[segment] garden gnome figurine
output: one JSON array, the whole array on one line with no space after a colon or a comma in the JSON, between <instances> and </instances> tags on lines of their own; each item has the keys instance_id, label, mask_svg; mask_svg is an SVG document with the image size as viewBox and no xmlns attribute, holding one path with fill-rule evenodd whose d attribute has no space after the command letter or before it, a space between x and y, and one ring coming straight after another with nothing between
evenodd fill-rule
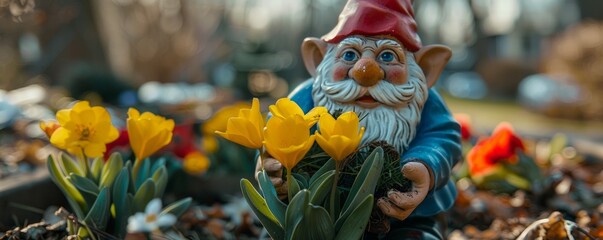
<instances>
[{"instance_id":1,"label":"garden gnome figurine","mask_svg":"<svg viewBox=\"0 0 603 240\"><path fill-rule=\"evenodd\" d=\"M451 207L456 197L456 189L450 178L451 168L461 156L460 137L460 128L435 90L431 89L451 56L450 48L442 46L422 46L417 30L411 0L349 0L345 6L334 29L321 38L306 38L302 45L302 54L305 65L312 77L291 93L290 98L307 111L316 106L325 106L331 113L337 110L354 111L362 117L361 124L366 128L361 144L384 140L395 147L400 153L401 174L413 183L410 192L389 191L387 196L377 200L377 205L391 220L391 231L385 235L366 235L364 239L415 239L444 239L436 218ZM280 177L281 166L275 159L268 159L264 165L280 195L286 193L286 185Z\"/></svg>"}]
</instances>

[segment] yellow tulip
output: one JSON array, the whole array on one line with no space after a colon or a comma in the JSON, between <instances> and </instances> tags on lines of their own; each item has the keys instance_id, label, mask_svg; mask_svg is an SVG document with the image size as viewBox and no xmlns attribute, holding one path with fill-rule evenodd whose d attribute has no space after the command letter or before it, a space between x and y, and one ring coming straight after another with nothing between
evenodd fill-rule
<instances>
[{"instance_id":1,"label":"yellow tulip","mask_svg":"<svg viewBox=\"0 0 603 240\"><path fill-rule=\"evenodd\" d=\"M226 131L227 127L227 123L228 119L232 117L236 117L239 112L243 109L247 109L251 108L251 104L242 102L227 106L222 108L214 114L211 118L204 122L201 129L203 134L212 135L217 131Z\"/></svg>"},{"instance_id":2,"label":"yellow tulip","mask_svg":"<svg viewBox=\"0 0 603 240\"><path fill-rule=\"evenodd\" d=\"M265 137L264 144L267 151L270 155L282 163L282 164L289 172L305 155L309 150L313 144L315 139L315 135L310 135L309 128L302 116L296 115L285 118L273 117L268 120L264 133Z\"/></svg>"},{"instance_id":3,"label":"yellow tulip","mask_svg":"<svg viewBox=\"0 0 603 240\"><path fill-rule=\"evenodd\" d=\"M130 145L138 160L143 160L171 142L174 126L175 125L173 120L162 117L149 112L145 112L141 115L138 110L131 108L128 111L127 127L130 141Z\"/></svg>"},{"instance_id":4,"label":"yellow tulip","mask_svg":"<svg viewBox=\"0 0 603 240\"><path fill-rule=\"evenodd\" d=\"M358 146L364 133L364 127L359 129L359 119L355 112L346 112L339 116L336 121L330 114L321 115L318 124L321 133L317 131L315 135L317 136L316 140L320 147L330 156L337 161L343 160L357 149Z\"/></svg>"},{"instance_id":5,"label":"yellow tulip","mask_svg":"<svg viewBox=\"0 0 603 240\"><path fill-rule=\"evenodd\" d=\"M211 118L204 122L201 128L201 132L203 135L202 140L202 144L206 153L214 153L218 150L219 144L217 139L215 136L215 131L226 131L228 119L232 117L236 117L241 109L247 109L251 108L251 104L244 102L240 102L222 108L214 114Z\"/></svg>"},{"instance_id":6,"label":"yellow tulip","mask_svg":"<svg viewBox=\"0 0 603 240\"><path fill-rule=\"evenodd\" d=\"M261 149L262 147L263 136L262 131L265 125L262 115L259 109L259 100L255 97L253 100L251 109L240 109L238 117L232 117L228 119L226 130L225 132L216 131L217 134L228 140L246 147L254 149Z\"/></svg>"},{"instance_id":7,"label":"yellow tulip","mask_svg":"<svg viewBox=\"0 0 603 240\"><path fill-rule=\"evenodd\" d=\"M311 110L306 114L304 116L303 110L294 102L287 98L282 98L277 100L276 104L269 107L270 111L274 117L282 118L286 118L290 117L294 115L298 115L303 117L309 127L313 126L317 122L321 115L328 113L327 109L324 107L316 107Z\"/></svg>"},{"instance_id":8,"label":"yellow tulip","mask_svg":"<svg viewBox=\"0 0 603 240\"><path fill-rule=\"evenodd\" d=\"M187 173L192 174L201 174L206 172L210 166L210 162L207 156L199 152L193 152L186 155L183 161L183 168Z\"/></svg>"},{"instance_id":9,"label":"yellow tulip","mask_svg":"<svg viewBox=\"0 0 603 240\"><path fill-rule=\"evenodd\" d=\"M115 140L119 135L117 129L112 125L110 116L106 109L102 107L91 107L88 101L80 101L73 106L73 108L61 110L57 112L56 116L60 126L52 134L49 141L55 146L80 157L101 157L106 150L106 144Z\"/></svg>"}]
</instances>

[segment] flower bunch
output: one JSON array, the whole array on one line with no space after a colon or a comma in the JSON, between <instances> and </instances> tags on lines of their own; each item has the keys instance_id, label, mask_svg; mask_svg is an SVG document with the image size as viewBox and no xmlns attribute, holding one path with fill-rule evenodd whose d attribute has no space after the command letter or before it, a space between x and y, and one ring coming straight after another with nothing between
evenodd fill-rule
<instances>
[{"instance_id":1,"label":"flower bunch","mask_svg":"<svg viewBox=\"0 0 603 240\"><path fill-rule=\"evenodd\" d=\"M269 107L272 117L264 124L259 108L259 101L254 99L251 109L242 109L238 117L228 119L226 132L216 132L227 139L241 145L260 150L262 158L269 155L279 160L286 170L289 198L288 204L281 201L276 194L276 191L265 171L261 172L258 178L263 195L259 193L247 179L240 180L243 194L249 204L273 239L308 239L314 236L323 236L329 238L353 239L361 236L366 226L372 210L374 191L383 166L383 152L379 147L367 158L348 195L342 207L337 192L337 180L341 166L346 158L357 149L365 129L359 127L359 117L353 112L344 113L336 119L328 113L325 107L317 107L304 114L303 110L293 101L284 98ZM309 179L293 174L292 170L311 148L315 140L332 159L325 164ZM320 130L311 135L311 129L317 122ZM323 207L328 203L329 207Z\"/></svg>"},{"instance_id":2,"label":"flower bunch","mask_svg":"<svg viewBox=\"0 0 603 240\"><path fill-rule=\"evenodd\" d=\"M466 161L469 175L473 182L479 187L504 192L512 191L518 188L528 190L532 187L534 182L537 181L540 175L537 167L533 160L525 155L526 148L521 138L516 135L512 127L509 123L503 122L497 126L490 137L478 142L467 154Z\"/></svg>"},{"instance_id":3,"label":"flower bunch","mask_svg":"<svg viewBox=\"0 0 603 240\"><path fill-rule=\"evenodd\" d=\"M107 144L118 138L118 131L112 124L108 111L102 107L91 107L87 101L76 102L72 108L58 111L56 116L59 123L43 122L39 125L49 137L53 145L72 154L75 159L66 154L55 156L49 156L47 163L51 178L64 194L79 221L69 222L68 227L69 234L77 234L80 238L94 237L93 233L112 229L114 237L125 237L127 220L133 213L143 211L151 199L162 197L167 183L168 175L164 160L152 163L146 158L170 142L174 125L173 121L147 112L141 114L133 108L128 111L128 133L130 137L130 144L136 156L134 164L130 161L124 161L119 153L114 153L106 160L102 158ZM166 208L166 214L180 215L186 210L192 200L188 198L176 202ZM115 226L109 227L110 222Z\"/></svg>"}]
</instances>

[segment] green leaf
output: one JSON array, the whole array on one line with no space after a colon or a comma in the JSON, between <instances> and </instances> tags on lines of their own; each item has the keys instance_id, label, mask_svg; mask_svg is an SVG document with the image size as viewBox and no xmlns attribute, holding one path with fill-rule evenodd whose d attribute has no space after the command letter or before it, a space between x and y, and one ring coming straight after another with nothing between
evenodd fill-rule
<instances>
[{"instance_id":1,"label":"green leaf","mask_svg":"<svg viewBox=\"0 0 603 240\"><path fill-rule=\"evenodd\" d=\"M249 205L262 224L266 229L269 235L274 239L284 239L284 230L282 226L268 207L266 202L253 186L249 180L245 179L241 179L240 185L242 193L246 201Z\"/></svg>"},{"instance_id":2,"label":"green leaf","mask_svg":"<svg viewBox=\"0 0 603 240\"><path fill-rule=\"evenodd\" d=\"M301 174L297 173L292 173L292 176L298 181L300 189L307 189L309 185L308 180L306 177Z\"/></svg>"},{"instance_id":3,"label":"green leaf","mask_svg":"<svg viewBox=\"0 0 603 240\"><path fill-rule=\"evenodd\" d=\"M368 156L363 165L353 184L350 192L342 209L342 214L336 222L336 229L341 228L342 220L343 219L347 218L353 209L354 209L369 195L373 194L381 174L383 166L383 151L381 147L378 147Z\"/></svg>"},{"instance_id":4,"label":"green leaf","mask_svg":"<svg viewBox=\"0 0 603 240\"><path fill-rule=\"evenodd\" d=\"M295 235L292 239L314 239L318 240L327 239L333 239L335 235L335 231L333 223L329 214L327 210L320 206L315 206L311 204L307 204L304 212L303 223L303 228L298 228ZM297 232L303 233L302 238L296 237L298 236Z\"/></svg>"},{"instance_id":5,"label":"green leaf","mask_svg":"<svg viewBox=\"0 0 603 240\"><path fill-rule=\"evenodd\" d=\"M101 187L112 187L112 185L117 175L119 174L123 167L123 160L120 153L113 153L109 158L102 169L102 172L99 185Z\"/></svg>"},{"instance_id":6,"label":"green leaf","mask_svg":"<svg viewBox=\"0 0 603 240\"><path fill-rule=\"evenodd\" d=\"M309 182L310 186L311 185L317 180L317 178L321 176L325 173L332 170L335 170L335 165L336 167L335 161L331 158L315 173L314 173Z\"/></svg>"},{"instance_id":7,"label":"green leaf","mask_svg":"<svg viewBox=\"0 0 603 240\"><path fill-rule=\"evenodd\" d=\"M289 184L288 193L288 198L291 199L297 194L300 190L299 182L293 177L290 178L292 179L287 179L287 184Z\"/></svg>"},{"instance_id":8,"label":"green leaf","mask_svg":"<svg viewBox=\"0 0 603 240\"><path fill-rule=\"evenodd\" d=\"M130 193L127 194L126 202L131 214L135 211L133 211L134 207L134 195Z\"/></svg>"},{"instance_id":9,"label":"green leaf","mask_svg":"<svg viewBox=\"0 0 603 240\"><path fill-rule=\"evenodd\" d=\"M280 224L280 225L284 225L285 221L285 212L287 207L285 203L284 203L279 199L275 189L266 172L263 170L258 176L258 180L265 200L270 210L274 215Z\"/></svg>"},{"instance_id":10,"label":"green leaf","mask_svg":"<svg viewBox=\"0 0 603 240\"><path fill-rule=\"evenodd\" d=\"M82 227L79 227L76 236L77 234L77 239L89 239L90 235L89 231L87 230L85 226L80 226Z\"/></svg>"},{"instance_id":11,"label":"green leaf","mask_svg":"<svg viewBox=\"0 0 603 240\"><path fill-rule=\"evenodd\" d=\"M326 172L319 177L315 179L311 185L310 184L309 190L311 193L310 199L310 203L317 205L320 205L330 193L334 179L335 174L335 170L330 170Z\"/></svg>"},{"instance_id":12,"label":"green leaf","mask_svg":"<svg viewBox=\"0 0 603 240\"><path fill-rule=\"evenodd\" d=\"M47 167L50 174L49 174L54 183L59 187L68 201L73 211L77 217L81 219L85 217L84 212L87 212L88 206L82 195L70 181L67 181L66 176L64 176L57 161L51 156L49 156L47 162Z\"/></svg>"},{"instance_id":13,"label":"green leaf","mask_svg":"<svg viewBox=\"0 0 603 240\"><path fill-rule=\"evenodd\" d=\"M73 173L71 173L69 178L67 179L71 181L71 182L80 192L84 198L88 206L92 206L95 202L97 198L99 193L99 189L97 185L90 179L85 177L78 176Z\"/></svg>"},{"instance_id":14,"label":"green leaf","mask_svg":"<svg viewBox=\"0 0 603 240\"><path fill-rule=\"evenodd\" d=\"M161 167L165 167L166 165L166 159L165 157L161 157L161 158L155 160L150 169L150 172L155 172Z\"/></svg>"},{"instance_id":15,"label":"green leaf","mask_svg":"<svg viewBox=\"0 0 603 240\"><path fill-rule=\"evenodd\" d=\"M366 226L367 226L374 203L374 198L372 194L370 194L354 209L344 222L338 232L335 238L336 240L359 239L363 236Z\"/></svg>"},{"instance_id":16,"label":"green leaf","mask_svg":"<svg viewBox=\"0 0 603 240\"><path fill-rule=\"evenodd\" d=\"M134 196L133 202L134 212L144 212L146 205L154 198L155 194L155 184L152 179L147 179L139 188Z\"/></svg>"},{"instance_id":17,"label":"green leaf","mask_svg":"<svg viewBox=\"0 0 603 240\"><path fill-rule=\"evenodd\" d=\"M540 190L545 186L542 186L544 179L544 177L539 166L536 163L533 158L529 156L522 151L517 149L516 153L520 161L515 165L521 168L521 171L517 171L516 173L526 178L530 181L532 186L532 190L536 190L536 191ZM512 164L505 164L506 167Z\"/></svg>"},{"instance_id":18,"label":"green leaf","mask_svg":"<svg viewBox=\"0 0 603 240\"><path fill-rule=\"evenodd\" d=\"M108 188L103 188L100 192L94 204L90 209L84 221L87 225L99 230L104 231L106 227L107 222L110 217L110 196Z\"/></svg>"},{"instance_id":19,"label":"green leaf","mask_svg":"<svg viewBox=\"0 0 603 240\"><path fill-rule=\"evenodd\" d=\"M160 198L163 196L165 188L166 188L168 180L168 175L167 170L165 166L161 166L161 167L157 169L154 173L152 177L155 183L155 198Z\"/></svg>"},{"instance_id":20,"label":"green leaf","mask_svg":"<svg viewBox=\"0 0 603 240\"><path fill-rule=\"evenodd\" d=\"M86 192L92 194L96 197L99 193L99 188L93 181L89 179L75 174L76 173L71 173L70 175L70 179L76 188L84 192Z\"/></svg>"},{"instance_id":21,"label":"green leaf","mask_svg":"<svg viewBox=\"0 0 603 240\"><path fill-rule=\"evenodd\" d=\"M135 193L137 189L135 185L135 176L133 176L133 169L132 162L128 160L129 161L126 161L125 167L127 170L129 174L128 174L130 178L129 181L129 189L128 193L133 194L131 195L135 194Z\"/></svg>"},{"instance_id":22,"label":"green leaf","mask_svg":"<svg viewBox=\"0 0 603 240\"><path fill-rule=\"evenodd\" d=\"M285 239L292 240L294 236L296 231L301 231L297 229L299 228L304 216L304 211L309 202L309 198L310 194L309 191L304 189L298 192L291 200L286 210L285 225L285 235L286 233ZM306 228L305 231L309 231ZM302 239L301 237L296 239Z\"/></svg>"},{"instance_id":23,"label":"green leaf","mask_svg":"<svg viewBox=\"0 0 603 240\"><path fill-rule=\"evenodd\" d=\"M141 160L141 165L137 174L135 184L136 182L136 188L138 188L149 178L150 172L150 160L151 159L147 158L143 160Z\"/></svg>"},{"instance_id":24,"label":"green leaf","mask_svg":"<svg viewBox=\"0 0 603 240\"><path fill-rule=\"evenodd\" d=\"M70 175L68 174L73 173L79 176L85 177L86 173L84 172L83 167L78 165L74 160L66 156L66 154L62 154L61 158L61 162L64 170L65 170L65 175Z\"/></svg>"},{"instance_id":25,"label":"green leaf","mask_svg":"<svg viewBox=\"0 0 603 240\"><path fill-rule=\"evenodd\" d=\"M101 178L101 172L103 167L104 161L105 160L101 157L98 157L93 160L90 171L91 175L93 178L95 183L99 183L99 181Z\"/></svg>"},{"instance_id":26,"label":"green leaf","mask_svg":"<svg viewBox=\"0 0 603 240\"><path fill-rule=\"evenodd\" d=\"M127 219L130 214L130 208L127 201L129 181L129 173L126 167L123 167L116 178L112 188L112 192L113 202L115 209L115 232L120 239L125 237L126 233Z\"/></svg>"},{"instance_id":27,"label":"green leaf","mask_svg":"<svg viewBox=\"0 0 603 240\"><path fill-rule=\"evenodd\" d=\"M188 197L187 197L171 204L166 207L161 211L160 215L163 214L172 214L178 218L181 215L187 210L188 210L192 201L192 198Z\"/></svg>"}]
</instances>

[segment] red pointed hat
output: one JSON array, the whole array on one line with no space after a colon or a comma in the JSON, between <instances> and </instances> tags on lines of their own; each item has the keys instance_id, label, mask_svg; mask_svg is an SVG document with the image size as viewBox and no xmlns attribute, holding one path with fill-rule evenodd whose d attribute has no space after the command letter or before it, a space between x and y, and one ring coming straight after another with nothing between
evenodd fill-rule
<instances>
[{"instance_id":1,"label":"red pointed hat","mask_svg":"<svg viewBox=\"0 0 603 240\"><path fill-rule=\"evenodd\" d=\"M421 47L420 39L417 33L417 28L412 7L412 0L349 0L343 10L339 17L339 21L335 28L330 32L321 38L328 43L337 43L349 36L356 35L372 36L377 35L388 35L392 36L402 43L406 49L412 52L418 51Z\"/></svg>"}]
</instances>

